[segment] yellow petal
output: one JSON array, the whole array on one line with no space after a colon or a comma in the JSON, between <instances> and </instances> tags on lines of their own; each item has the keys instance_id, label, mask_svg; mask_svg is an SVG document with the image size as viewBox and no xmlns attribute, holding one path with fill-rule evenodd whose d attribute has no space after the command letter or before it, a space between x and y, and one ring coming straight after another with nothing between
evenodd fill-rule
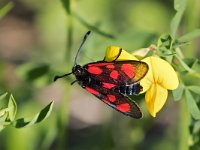
<instances>
[{"instance_id":1,"label":"yellow petal","mask_svg":"<svg viewBox=\"0 0 200 150\"><path fill-rule=\"evenodd\" d=\"M121 47L113 46L109 46L109 48L108 46L106 50L105 61L107 61L109 62L115 60L116 58L119 54ZM137 60L137 58L132 55L124 50L122 50L122 51L119 57L118 57L117 61L128 60Z\"/></svg>"},{"instance_id":2,"label":"yellow petal","mask_svg":"<svg viewBox=\"0 0 200 150\"><path fill-rule=\"evenodd\" d=\"M177 75L175 71L170 64L166 61L157 57L152 56L144 59L142 61L146 62L149 66L149 70L147 75L145 77L141 82L141 85L143 85L147 87L148 84L150 84L150 82L155 83L157 83L164 87L164 88L172 90L177 88L179 84L178 76Z\"/></svg>"},{"instance_id":3,"label":"yellow petal","mask_svg":"<svg viewBox=\"0 0 200 150\"><path fill-rule=\"evenodd\" d=\"M150 113L153 117L155 117L157 112L159 112L165 103L168 95L168 93L167 89L163 88L161 85L157 84L152 84L150 88L146 93L145 98L147 107Z\"/></svg>"}]
</instances>

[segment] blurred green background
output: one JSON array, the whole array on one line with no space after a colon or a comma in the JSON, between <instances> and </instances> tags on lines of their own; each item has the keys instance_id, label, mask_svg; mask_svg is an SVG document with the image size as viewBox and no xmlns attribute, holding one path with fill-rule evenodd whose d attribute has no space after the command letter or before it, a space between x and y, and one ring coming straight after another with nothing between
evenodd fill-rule
<instances>
[{"instance_id":1,"label":"blurred green background","mask_svg":"<svg viewBox=\"0 0 200 150\"><path fill-rule=\"evenodd\" d=\"M18 105L18 117L23 116L31 117L32 113L36 112L43 106L53 100L55 101L54 109L49 118L43 122L32 127L20 129L9 127L3 130L0 134L0 150L25 150L48 149L52 150L57 149L84 150L141 150L145 149L152 150L160 149L167 150L175 150L180 149L180 116L179 102L175 102L169 97L166 104L161 112L154 119L149 115L145 106L144 98L137 97L136 100L142 108L144 113L144 118L140 120L131 119L111 109L76 84L71 87L69 82L75 78L72 76L66 80L63 79L53 83L53 76L70 72L73 60L78 48L85 33L90 29L92 32L82 50L78 63L82 65L92 61L97 61L103 59L106 47L110 45L116 45L130 51L149 46L150 44L155 43L159 36L164 33L168 33L170 29L170 22L175 13L173 6L173 0L95 0L75 0L67 1L63 0L67 7L63 7L62 2L57 0L13 0L11 9L0 21L0 93L9 92L13 93ZM190 31L199 25L200 19L200 2L197 0L189 0L179 31L179 34ZM197 39L191 45L187 46L184 52L188 56L192 56L199 55L199 43ZM0 4L0 8L6 5L9 1L1 0Z\"/></svg>"}]
</instances>

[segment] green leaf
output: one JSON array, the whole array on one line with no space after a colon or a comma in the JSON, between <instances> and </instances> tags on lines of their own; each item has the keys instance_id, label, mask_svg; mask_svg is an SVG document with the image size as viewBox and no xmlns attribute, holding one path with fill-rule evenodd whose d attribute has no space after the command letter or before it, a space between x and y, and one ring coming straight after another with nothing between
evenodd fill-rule
<instances>
[{"instance_id":1,"label":"green leaf","mask_svg":"<svg viewBox=\"0 0 200 150\"><path fill-rule=\"evenodd\" d=\"M200 118L200 111L191 93L189 90L185 90L185 96L188 108L191 114L194 119L199 120Z\"/></svg>"},{"instance_id":2,"label":"green leaf","mask_svg":"<svg viewBox=\"0 0 200 150\"><path fill-rule=\"evenodd\" d=\"M8 93L7 92L1 95L0 96L0 100L6 99L4 98L6 97Z\"/></svg>"},{"instance_id":3,"label":"green leaf","mask_svg":"<svg viewBox=\"0 0 200 150\"><path fill-rule=\"evenodd\" d=\"M33 64L29 63L31 64L25 64L21 66L17 69L17 73L20 77L21 75L21 78L26 79L28 81L33 81L45 76L49 71L50 70L50 66L46 64Z\"/></svg>"},{"instance_id":4,"label":"green leaf","mask_svg":"<svg viewBox=\"0 0 200 150\"><path fill-rule=\"evenodd\" d=\"M1 109L0 112L0 131L4 129L4 128L12 123L12 121L14 121L16 114L17 110L17 106L13 96L11 95L10 95L7 106L6 107L6 108ZM5 99L7 95L7 93L6 93L2 95L1 94L0 99Z\"/></svg>"},{"instance_id":5,"label":"green leaf","mask_svg":"<svg viewBox=\"0 0 200 150\"><path fill-rule=\"evenodd\" d=\"M193 92L199 95L200 95L200 86L188 86L188 89Z\"/></svg>"},{"instance_id":6,"label":"green leaf","mask_svg":"<svg viewBox=\"0 0 200 150\"><path fill-rule=\"evenodd\" d=\"M200 132L200 121L196 121L194 125L193 132L193 134L198 134L196 133Z\"/></svg>"},{"instance_id":7,"label":"green leaf","mask_svg":"<svg viewBox=\"0 0 200 150\"><path fill-rule=\"evenodd\" d=\"M54 102L53 101L49 103L51 104L49 104L38 113L36 114L34 118L30 121L25 121L25 119L23 118L19 119L18 118L14 124L15 127L18 128L28 127L40 122L47 118L50 114L52 110Z\"/></svg>"},{"instance_id":8,"label":"green leaf","mask_svg":"<svg viewBox=\"0 0 200 150\"><path fill-rule=\"evenodd\" d=\"M12 122L6 121L8 116L8 108L4 108L6 109L1 109L0 112L0 131L4 129L7 125L8 125Z\"/></svg>"},{"instance_id":9,"label":"green leaf","mask_svg":"<svg viewBox=\"0 0 200 150\"><path fill-rule=\"evenodd\" d=\"M191 43L186 41L175 40L173 43L173 45L172 45L174 49L178 48L179 46L179 48L185 46L185 45L189 45Z\"/></svg>"},{"instance_id":10,"label":"green leaf","mask_svg":"<svg viewBox=\"0 0 200 150\"><path fill-rule=\"evenodd\" d=\"M174 0L174 9L177 11L171 22L170 27L170 34L173 36L171 37L175 37L176 33L178 29L178 27L180 23L184 12L187 4L187 0Z\"/></svg>"},{"instance_id":11,"label":"green leaf","mask_svg":"<svg viewBox=\"0 0 200 150\"><path fill-rule=\"evenodd\" d=\"M15 119L15 118L17 111L17 105L15 100L12 94L11 93L8 104L9 113L9 117L10 121L14 121Z\"/></svg>"},{"instance_id":12,"label":"green leaf","mask_svg":"<svg viewBox=\"0 0 200 150\"><path fill-rule=\"evenodd\" d=\"M35 67L28 71L27 76L27 80L30 81L34 80L46 74L49 70L49 66L44 64L45 65L40 65Z\"/></svg>"},{"instance_id":13,"label":"green leaf","mask_svg":"<svg viewBox=\"0 0 200 150\"><path fill-rule=\"evenodd\" d=\"M11 122L7 120L8 112L9 111L5 111L5 114L4 115L0 117L0 131L5 128L5 127L10 125L11 123Z\"/></svg>"},{"instance_id":14,"label":"green leaf","mask_svg":"<svg viewBox=\"0 0 200 150\"><path fill-rule=\"evenodd\" d=\"M196 29L192 31L188 33L187 33L179 38L178 40L183 41L190 41L195 38L200 37L200 29Z\"/></svg>"},{"instance_id":15,"label":"green leaf","mask_svg":"<svg viewBox=\"0 0 200 150\"><path fill-rule=\"evenodd\" d=\"M14 6L12 2L7 3L3 8L0 8L0 19L2 19L13 7Z\"/></svg>"},{"instance_id":16,"label":"green leaf","mask_svg":"<svg viewBox=\"0 0 200 150\"><path fill-rule=\"evenodd\" d=\"M6 120L8 115L9 109L7 106L9 104L5 103L7 104L5 105L0 104L0 123L1 125L4 121L5 123L5 119ZM0 100L6 100L7 94L9 93L5 93L0 96Z\"/></svg>"},{"instance_id":17,"label":"green leaf","mask_svg":"<svg viewBox=\"0 0 200 150\"><path fill-rule=\"evenodd\" d=\"M193 58L193 62L191 66L191 67L196 73L200 73L200 61L197 59Z\"/></svg>"},{"instance_id":18,"label":"green leaf","mask_svg":"<svg viewBox=\"0 0 200 150\"><path fill-rule=\"evenodd\" d=\"M186 6L187 2L187 0L174 0L174 9L177 11L184 10Z\"/></svg>"},{"instance_id":19,"label":"green leaf","mask_svg":"<svg viewBox=\"0 0 200 150\"><path fill-rule=\"evenodd\" d=\"M168 35L161 35L158 40L157 43L157 47L165 47L166 49L170 49L172 44L173 40L171 36L167 34Z\"/></svg>"},{"instance_id":20,"label":"green leaf","mask_svg":"<svg viewBox=\"0 0 200 150\"><path fill-rule=\"evenodd\" d=\"M1 109L0 112L0 123L1 125L4 121L5 122L6 119L8 115L8 108L3 108L5 109Z\"/></svg>"},{"instance_id":21,"label":"green leaf","mask_svg":"<svg viewBox=\"0 0 200 150\"><path fill-rule=\"evenodd\" d=\"M197 62L198 64L198 59L194 58L184 58L183 60L191 69Z\"/></svg>"},{"instance_id":22,"label":"green leaf","mask_svg":"<svg viewBox=\"0 0 200 150\"><path fill-rule=\"evenodd\" d=\"M71 12L71 8L70 7L71 1L69 0L61 0L62 3L67 13L70 14Z\"/></svg>"},{"instance_id":23,"label":"green leaf","mask_svg":"<svg viewBox=\"0 0 200 150\"><path fill-rule=\"evenodd\" d=\"M177 89L173 90L172 93L173 96L175 101L176 101L180 100L183 94L184 90L184 85L181 83L180 83Z\"/></svg>"}]
</instances>

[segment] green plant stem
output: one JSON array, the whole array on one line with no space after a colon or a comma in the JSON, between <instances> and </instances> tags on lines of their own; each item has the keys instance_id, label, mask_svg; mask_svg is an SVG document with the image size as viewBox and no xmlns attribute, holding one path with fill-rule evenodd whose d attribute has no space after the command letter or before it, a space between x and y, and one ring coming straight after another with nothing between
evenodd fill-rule
<instances>
[{"instance_id":1,"label":"green plant stem","mask_svg":"<svg viewBox=\"0 0 200 150\"><path fill-rule=\"evenodd\" d=\"M197 77L195 78L200 78L200 74L194 70L193 70L181 59L184 59L184 56L181 50L179 49L181 48L176 48L176 52L177 54L175 56L179 61L183 67L184 67L187 72L188 70L188 73L192 76Z\"/></svg>"},{"instance_id":2,"label":"green plant stem","mask_svg":"<svg viewBox=\"0 0 200 150\"><path fill-rule=\"evenodd\" d=\"M71 85L68 83L67 83L64 90L65 90L65 92L62 99L61 104L60 112L59 115L60 115L59 118L59 123L58 127L59 125L58 131L59 135L58 136L58 149L61 150L65 150L67 146L67 143L65 142L69 141L65 138L67 138L67 128L69 112L68 113L69 107L69 101L70 91Z\"/></svg>"},{"instance_id":3,"label":"green plant stem","mask_svg":"<svg viewBox=\"0 0 200 150\"><path fill-rule=\"evenodd\" d=\"M63 150L67 149L67 131L69 115L69 99L71 86L68 82L67 85L65 87L65 92L61 103L60 114L60 121L59 138L59 142L58 148L59 150ZM71 9L71 3L68 4L70 4L68 14L68 23L67 36L66 53L65 58L67 66L66 65L68 73L69 72L72 70L70 70L72 65L71 60L72 56L71 49L72 51L73 36L72 38L73 32L73 15Z\"/></svg>"},{"instance_id":4,"label":"green plant stem","mask_svg":"<svg viewBox=\"0 0 200 150\"><path fill-rule=\"evenodd\" d=\"M178 56L182 59L184 58L184 56L180 48L178 48L180 47L176 48L176 52Z\"/></svg>"},{"instance_id":5,"label":"green plant stem","mask_svg":"<svg viewBox=\"0 0 200 150\"><path fill-rule=\"evenodd\" d=\"M69 64L71 61L72 56L71 58L71 56L72 52L71 54L73 39L73 35L72 37L73 33L73 16L71 12L68 16L68 23L67 38L66 53L66 59Z\"/></svg>"},{"instance_id":6,"label":"green plant stem","mask_svg":"<svg viewBox=\"0 0 200 150\"><path fill-rule=\"evenodd\" d=\"M179 141L178 150L187 150L189 149L188 145L189 131L189 126L190 116L187 108L186 103L184 100L180 100L180 105L179 118L180 116L179 121L179 125L178 129L179 129L178 133L179 137L178 136Z\"/></svg>"},{"instance_id":7,"label":"green plant stem","mask_svg":"<svg viewBox=\"0 0 200 150\"><path fill-rule=\"evenodd\" d=\"M175 56L179 61L184 68L190 73L193 73L195 71L191 69L188 65L184 63L184 60L183 62L180 56L176 54Z\"/></svg>"},{"instance_id":8,"label":"green plant stem","mask_svg":"<svg viewBox=\"0 0 200 150\"><path fill-rule=\"evenodd\" d=\"M198 0L189 0L187 4L187 8L185 12L185 29L186 31L184 32L190 32L194 30L198 27L199 23L199 18L200 8L199 10L200 1ZM184 51L184 54L188 57L194 57L196 53L195 48L196 50L195 45L196 45L198 44L194 41L195 42L191 42L187 47L187 51Z\"/></svg>"}]
</instances>

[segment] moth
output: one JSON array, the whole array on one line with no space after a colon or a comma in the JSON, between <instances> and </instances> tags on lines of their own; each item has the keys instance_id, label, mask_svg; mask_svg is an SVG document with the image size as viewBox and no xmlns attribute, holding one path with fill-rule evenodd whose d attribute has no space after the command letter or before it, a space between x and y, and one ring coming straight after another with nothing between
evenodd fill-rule
<instances>
[{"instance_id":1,"label":"moth","mask_svg":"<svg viewBox=\"0 0 200 150\"><path fill-rule=\"evenodd\" d=\"M76 77L76 80L71 83L72 84L77 83L83 88L106 104L125 115L138 119L143 116L142 112L138 104L128 96L131 95L138 95L142 91L143 87L139 83L141 79L145 76L148 71L148 66L145 62L133 60L117 61L122 51L122 48L119 49L119 53L117 57L112 62L108 62L104 60L100 61L94 62L89 63L83 66L77 64L77 59L79 55L81 49L91 31L88 31L85 35L81 44L78 50L74 60L74 64L72 68L72 72L59 76L55 76L54 81L55 81L59 78L65 77L72 74Z\"/></svg>"}]
</instances>

